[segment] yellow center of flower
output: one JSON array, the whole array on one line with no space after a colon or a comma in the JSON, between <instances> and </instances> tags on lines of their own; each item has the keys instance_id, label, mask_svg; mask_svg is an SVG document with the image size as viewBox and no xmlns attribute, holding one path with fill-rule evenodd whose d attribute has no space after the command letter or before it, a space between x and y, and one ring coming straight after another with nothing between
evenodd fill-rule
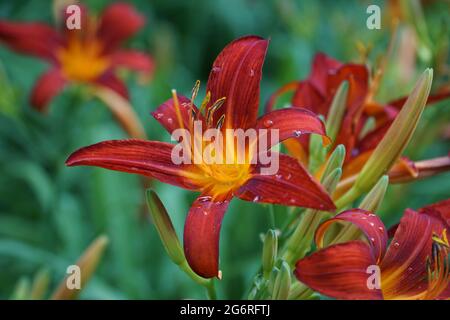
<instances>
[{"instance_id":1,"label":"yellow center of flower","mask_svg":"<svg viewBox=\"0 0 450 320\"><path fill-rule=\"evenodd\" d=\"M195 185L199 186L203 194L211 196L213 200L221 200L231 196L233 192L239 189L251 176L250 152L251 146L242 151L237 145L235 137L228 137L224 134L222 148L214 148L214 142L204 140L202 135L199 136L194 133L190 146L188 147L191 151L193 163L193 169L189 177ZM225 98L222 98L213 104L206 113L206 124L209 129L212 126L214 113L222 105ZM173 91L174 104L177 118L180 128L184 128L180 110L180 105L175 91ZM200 114L191 114L191 123L190 128L187 128L192 134L193 130L193 121L197 119ZM208 93L200 108L199 113L202 111L209 102L210 95ZM195 86L191 100L194 100L198 91L199 82ZM222 116L217 122L218 130L223 123L224 118ZM196 144L201 146L202 154L193 146ZM209 146L212 153L205 152ZM196 162L194 158L201 159L200 163ZM183 141L190 140L184 136ZM245 153L240 156L239 152Z\"/></svg>"},{"instance_id":2,"label":"yellow center of flower","mask_svg":"<svg viewBox=\"0 0 450 320\"><path fill-rule=\"evenodd\" d=\"M61 47L57 53L57 58L61 65L63 74L70 80L74 81L85 82L93 81L105 72L110 65L109 59L102 55L102 47L98 40L93 39L83 40L77 37L70 38L66 47Z\"/></svg>"}]
</instances>

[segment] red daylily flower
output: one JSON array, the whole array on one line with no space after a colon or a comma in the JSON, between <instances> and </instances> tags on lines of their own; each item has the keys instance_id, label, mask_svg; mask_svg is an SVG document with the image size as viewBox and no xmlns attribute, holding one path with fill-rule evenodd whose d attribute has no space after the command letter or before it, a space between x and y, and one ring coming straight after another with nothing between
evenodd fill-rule
<instances>
[{"instance_id":1,"label":"red daylily flower","mask_svg":"<svg viewBox=\"0 0 450 320\"><path fill-rule=\"evenodd\" d=\"M66 162L68 166L83 165L90 165L152 177L166 183L201 192L189 211L184 228L184 248L187 260L194 271L205 278L219 277L218 261L219 253L219 235L223 216L232 198L237 197L249 201L334 210L334 204L322 186L314 180L298 161L286 155L279 154L279 172L275 175L261 175L262 164L240 163L222 164L202 162L198 164L174 164L170 156L175 145L157 141L123 140L121 141L107 141L80 149L71 155ZM271 128L279 130L280 141L304 133L316 133L325 136L325 128L320 119L310 111L299 108L273 111L257 119L263 62L269 42L257 36L248 36L233 41L220 53L214 62L207 84L207 95L200 109L195 106L193 101L198 90L196 85L192 99L175 95L151 114L171 133L176 129L183 128L193 132L193 120L202 121L204 129L220 127L223 133L225 129ZM250 147L246 150L249 155L253 152ZM225 146L230 141L225 135Z\"/></svg>"},{"instance_id":2,"label":"red daylily flower","mask_svg":"<svg viewBox=\"0 0 450 320\"><path fill-rule=\"evenodd\" d=\"M38 57L50 63L52 67L37 81L31 96L31 104L40 111L44 110L50 100L62 90L68 82L88 83L108 87L127 99L128 93L127 88L114 72L116 68L123 67L149 74L153 68L153 60L147 55L138 51L120 49L120 45L139 30L144 25L144 18L135 11L130 5L123 3L116 3L107 7L97 24L93 17L89 17L86 9L82 9L82 25L80 30L67 30L63 22L64 29L58 30L42 23L22 23L0 20L0 40L14 50L18 52Z\"/></svg>"},{"instance_id":3,"label":"red daylily flower","mask_svg":"<svg viewBox=\"0 0 450 320\"><path fill-rule=\"evenodd\" d=\"M284 86L272 95L266 106L266 110L272 110L277 97L285 92L294 90L294 94L291 102L292 106L306 108L318 114L327 116L334 96L338 88L343 81L348 80L349 87L346 110L337 136L334 145L343 144L346 148L346 161L343 168L343 177L335 195L338 196L344 192L351 186L359 172L387 131L406 100L406 98L401 98L383 105L372 100L373 94L369 85L369 72L366 66L361 64L344 64L319 52L314 58L311 73L306 80L292 82ZM405 157L401 158L389 174L392 182L403 182L436 174L449 169L450 158L446 156L441 158L428 160L416 163ZM308 162L309 142L309 136L303 136L299 138L289 139L285 144L290 153L305 164ZM437 102L450 96L450 91L444 90L428 98L427 104ZM374 128L361 137L362 130L370 117L374 118L376 123ZM422 174L418 174L419 167Z\"/></svg>"},{"instance_id":4,"label":"red daylily flower","mask_svg":"<svg viewBox=\"0 0 450 320\"><path fill-rule=\"evenodd\" d=\"M356 240L330 246L320 250L297 262L295 273L298 279L313 289L325 295L340 299L446 299L450 297L450 291L448 287L450 267L448 258L449 246L447 235L450 219L450 199L424 208L417 211L407 209L396 230L390 245L388 246L388 234L380 219L376 215L364 210L356 209L348 210L325 222L319 227L316 233L316 244L321 248L324 235L328 227L332 224L339 221L349 222L359 227L366 237L368 241ZM368 266L378 266L380 271L380 288L375 288L368 286L368 279L371 274L368 270Z\"/></svg>"}]
</instances>

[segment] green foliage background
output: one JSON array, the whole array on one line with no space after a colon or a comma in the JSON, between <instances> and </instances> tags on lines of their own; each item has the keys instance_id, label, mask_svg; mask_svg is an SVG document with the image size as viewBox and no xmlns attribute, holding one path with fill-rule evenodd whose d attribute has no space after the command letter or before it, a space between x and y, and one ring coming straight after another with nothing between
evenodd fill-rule
<instances>
[{"instance_id":1,"label":"green foliage background","mask_svg":"<svg viewBox=\"0 0 450 320\"><path fill-rule=\"evenodd\" d=\"M125 134L102 103L88 96L84 88L71 86L53 101L48 115L41 115L30 108L28 97L34 83L47 66L39 60L14 53L0 44L0 298L10 298L21 279L30 279L41 269L50 270L52 287L65 275L66 267L73 262L97 235L104 233L112 240L98 271L80 297L87 299L137 299L204 298L204 291L174 266L166 255L155 230L144 213L144 194L137 176L88 167L67 168L64 164L66 157L77 148L103 140L126 138ZM374 3L380 4L384 16L388 8L383 1L316 1L198 0L194 1L168 0L136 1L131 1L147 19L147 25L126 46L152 53L158 67L152 81L141 86L132 74L123 74L131 94L131 102L151 139L169 141L169 136L148 113L170 97L170 88L176 88L179 93L188 94L198 78L202 81L202 97L210 68L215 57L227 43L242 35L253 34L272 38L262 79L261 106L276 88L289 81L306 77L314 54L320 50L345 62L358 60L357 41L374 46L369 58L373 61L386 50L391 33L385 19L380 30L366 29L367 5ZM221 239L221 267L224 279L218 283L219 297L236 298L245 297L260 263L262 245L259 234L269 229L268 207L235 199L224 220ZM388 225L393 224L407 207L415 208L450 196L450 177L449 173L408 185L391 186L381 213ZM442 102L427 110L408 152L413 160L448 154L449 142L438 138L450 118L449 102ZM0 19L53 22L51 1L26 0L16 1L0 0ZM450 22L448 1L432 1L425 8L427 26L434 48L448 45ZM171 215L177 231L181 238L185 216L195 195L180 189L155 182L155 187ZM394 62L390 64L379 97L381 102L407 94L419 74L435 61L419 56L414 77L407 84L399 81L399 70ZM109 1L85 1L91 11L100 12ZM276 207L276 224L280 226L287 215L287 208ZM448 76L436 74L435 84L449 82Z\"/></svg>"}]
</instances>

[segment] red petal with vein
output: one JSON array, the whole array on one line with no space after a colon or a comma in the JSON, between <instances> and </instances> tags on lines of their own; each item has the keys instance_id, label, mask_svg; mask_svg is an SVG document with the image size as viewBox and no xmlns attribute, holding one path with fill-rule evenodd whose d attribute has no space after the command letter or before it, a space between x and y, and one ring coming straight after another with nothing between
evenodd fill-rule
<instances>
[{"instance_id":1,"label":"red petal with vein","mask_svg":"<svg viewBox=\"0 0 450 320\"><path fill-rule=\"evenodd\" d=\"M101 18L98 33L99 38L105 46L105 51L112 51L125 40L134 34L145 24L145 20L131 5L124 3L115 3L107 7Z\"/></svg>"},{"instance_id":2,"label":"red petal with vein","mask_svg":"<svg viewBox=\"0 0 450 320\"><path fill-rule=\"evenodd\" d=\"M372 274L367 272L369 266L376 265L369 246L361 241L351 241L346 243L334 245L318 251L303 259L297 262L294 273L299 280L314 290L319 292L327 296L339 299L382 299L382 292L378 289L368 289L368 278Z\"/></svg>"},{"instance_id":3,"label":"red petal with vein","mask_svg":"<svg viewBox=\"0 0 450 320\"><path fill-rule=\"evenodd\" d=\"M4 21L0 21L0 40L10 47L14 50L21 53L36 56L50 61L55 62L54 52L56 47L61 41L60 36L50 27L41 23L19 23Z\"/></svg>"},{"instance_id":4,"label":"red petal with vein","mask_svg":"<svg viewBox=\"0 0 450 320\"><path fill-rule=\"evenodd\" d=\"M193 204L189 212L185 223L184 232L184 249L187 260L192 269L199 275L205 278L219 277L219 240L222 220L230 201L218 202L210 201L210 197L200 196Z\"/></svg>"},{"instance_id":5,"label":"red petal with vein","mask_svg":"<svg viewBox=\"0 0 450 320\"><path fill-rule=\"evenodd\" d=\"M309 78L309 80L315 87L322 96L326 96L327 92L327 84L328 78L331 74L335 73L335 70L342 66L342 63L328 56L323 53L319 53L315 55L312 65L312 69Z\"/></svg>"},{"instance_id":6,"label":"red petal with vein","mask_svg":"<svg viewBox=\"0 0 450 320\"><path fill-rule=\"evenodd\" d=\"M148 55L138 51L117 51L111 56L112 64L116 66L123 67L136 71L141 72L148 74L152 74L154 67L154 63L151 57Z\"/></svg>"},{"instance_id":7,"label":"red petal with vein","mask_svg":"<svg viewBox=\"0 0 450 320\"><path fill-rule=\"evenodd\" d=\"M358 125L361 117L364 105L363 103L368 90L368 71L366 67L362 65L347 64L339 68L337 72L329 77L328 84L329 95L333 96L341 83L346 79L349 83L349 89L347 101L347 110L345 114L336 140L335 145L342 144L346 147L346 150L352 150L355 143L356 142ZM347 160L351 157L351 153L349 151L346 155Z\"/></svg>"},{"instance_id":8,"label":"red petal with vein","mask_svg":"<svg viewBox=\"0 0 450 320\"><path fill-rule=\"evenodd\" d=\"M296 90L299 85L299 81L294 81L289 83L288 83L283 86L272 94L267 102L265 106L265 111L268 112L272 111L278 97L290 91L295 90Z\"/></svg>"},{"instance_id":9,"label":"red petal with vein","mask_svg":"<svg viewBox=\"0 0 450 320\"><path fill-rule=\"evenodd\" d=\"M268 45L268 40L255 36L247 36L236 40L227 45L214 61L212 69L208 79L207 90L211 92L211 101L209 107L218 99L226 96L226 100L223 106L215 112L214 117L215 124L222 114L226 114L225 124L227 128L239 128L246 129L254 126L256 121L259 106L260 82L262 75L262 69Z\"/></svg>"},{"instance_id":10,"label":"red petal with vein","mask_svg":"<svg viewBox=\"0 0 450 320\"><path fill-rule=\"evenodd\" d=\"M186 177L191 167L188 165L178 165L174 164L171 158L172 144L156 141L149 141L134 139L128 140L114 140L101 142L78 150L71 154L67 160L65 165L72 166L77 166L81 165L101 167L112 170L132 173L155 178L163 182L189 189L196 189L196 186Z\"/></svg>"},{"instance_id":11,"label":"red petal with vein","mask_svg":"<svg viewBox=\"0 0 450 320\"><path fill-rule=\"evenodd\" d=\"M171 98L158 107L155 111L151 112L152 116L171 134L175 130L181 128L180 124L177 117L176 109L174 103L173 98ZM183 125L185 129L189 129L191 125L191 100L184 96L178 95L178 101L180 105L180 114L182 119ZM192 107L195 111L198 116L200 121L204 118L199 114L196 106L192 104ZM204 125L202 129L207 129Z\"/></svg>"},{"instance_id":12,"label":"red petal with vein","mask_svg":"<svg viewBox=\"0 0 450 320\"><path fill-rule=\"evenodd\" d=\"M417 212L427 214L434 217L442 219L443 221L447 226L447 231L450 232L450 199L446 199L446 200L441 201L431 205L422 208Z\"/></svg>"},{"instance_id":13,"label":"red petal with vein","mask_svg":"<svg viewBox=\"0 0 450 320\"><path fill-rule=\"evenodd\" d=\"M308 110L301 108L286 108L273 111L262 116L257 120L255 129L259 130L262 129L267 129L267 137L263 137L260 131L260 138L266 138L269 143L272 139L270 134L271 130L278 130L279 140L275 144L290 138L298 137L303 134L308 134L315 133L326 137L326 132L324 124L317 115Z\"/></svg>"},{"instance_id":14,"label":"red petal with vein","mask_svg":"<svg viewBox=\"0 0 450 320\"><path fill-rule=\"evenodd\" d=\"M360 153L366 152L364 151L375 149L386 133L392 123L392 121L390 121L386 123L375 129L369 133L359 142L358 141L357 148Z\"/></svg>"},{"instance_id":15,"label":"red petal with vein","mask_svg":"<svg viewBox=\"0 0 450 320\"><path fill-rule=\"evenodd\" d=\"M296 107L300 107L308 109L318 114L327 115L329 106L326 103L326 97L322 96L321 94L312 83L308 81L304 81L299 84L297 91L296 90L292 99L292 105Z\"/></svg>"},{"instance_id":16,"label":"red petal with vein","mask_svg":"<svg viewBox=\"0 0 450 320\"><path fill-rule=\"evenodd\" d=\"M30 100L33 107L40 111L44 111L46 107L53 97L57 95L65 87L66 81L61 73L59 69L51 69L42 75L37 81L32 91Z\"/></svg>"},{"instance_id":17,"label":"red petal with vein","mask_svg":"<svg viewBox=\"0 0 450 320\"><path fill-rule=\"evenodd\" d=\"M443 225L440 220L424 214L420 214L412 210L407 209L397 229L393 239L381 264L383 293L386 299L394 298L409 297L427 289L427 268L426 261L432 254L432 233L441 234L443 229Z\"/></svg>"},{"instance_id":18,"label":"red petal with vein","mask_svg":"<svg viewBox=\"0 0 450 320\"><path fill-rule=\"evenodd\" d=\"M388 235L383 223L378 216L368 211L360 209L350 209L337 215L333 218L326 221L316 230L316 243L320 248L325 233L329 226L334 223L340 221L344 221L349 222L357 226L364 234L368 240L372 249L373 257L378 263L384 255L387 247Z\"/></svg>"},{"instance_id":19,"label":"red petal with vein","mask_svg":"<svg viewBox=\"0 0 450 320\"><path fill-rule=\"evenodd\" d=\"M118 78L115 74L111 72L107 72L94 82L98 84L106 87L116 92L126 99L128 100L129 98L128 90L126 86L121 79Z\"/></svg>"},{"instance_id":20,"label":"red petal with vein","mask_svg":"<svg viewBox=\"0 0 450 320\"><path fill-rule=\"evenodd\" d=\"M264 175L258 172L265 166L259 165L255 168L255 173L237 193L237 196L244 200L258 202L279 204L283 205L304 207L331 211L336 209L330 197L323 187L318 183L296 159L283 154L279 154L279 169L276 175ZM272 152L273 159L276 159L275 152ZM275 160L270 163L273 165Z\"/></svg>"}]
</instances>

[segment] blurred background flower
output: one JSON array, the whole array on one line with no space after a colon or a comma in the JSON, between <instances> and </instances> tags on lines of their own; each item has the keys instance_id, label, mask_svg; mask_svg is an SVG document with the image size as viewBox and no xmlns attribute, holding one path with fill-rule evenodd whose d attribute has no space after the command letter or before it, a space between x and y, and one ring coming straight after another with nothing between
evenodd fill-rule
<instances>
[{"instance_id":1,"label":"blurred background flower","mask_svg":"<svg viewBox=\"0 0 450 320\"><path fill-rule=\"evenodd\" d=\"M101 101L93 99L77 86L70 86L50 102L48 116L43 116L30 107L28 98L34 84L47 67L42 61L15 53L1 44L0 56L0 298L10 298L21 276L31 277L43 268L49 270L51 287L55 287L64 276L67 266L75 261L98 234L106 234L110 242L96 273L79 298L204 298L203 289L193 282L168 259L155 228L141 217L144 195L140 178L96 168L66 168L63 163L69 154L80 147L104 140L127 138L126 133L121 130ZM152 55L157 66L151 83L141 81L126 71L119 72L127 87L131 105L142 121L147 136L152 140L168 141L168 136L161 126L151 119L149 113L170 97L170 89L177 88L178 93L188 95L197 78L205 84L214 58L226 44L243 35L253 34L272 39L264 67L260 101L265 102L276 89L292 80L305 79L310 72L313 56L320 51L340 61L374 64L386 51L392 35L392 18L399 18L398 33L391 57L387 62L376 101L391 101L407 95L425 68L434 68L433 90L449 86L449 18L447 1L425 1L422 7L419 1L304 1L202 0L194 2L157 0L145 2L129 1L147 21L142 30L126 42L124 46ZM222 225L221 266L225 276L217 285L219 297L245 298L261 261L262 243L259 236L270 228L278 229L298 211L276 205L274 222L266 206L237 200L228 209L234 213L226 216ZM409 184L390 186L379 212L387 227L398 222L405 207L416 209L449 197L450 175L447 173ZM450 144L448 138L450 111L447 101L442 101L425 111L405 155L412 159L428 159L448 154ZM0 0L0 20L53 24L52 3L33 0L12 1ZM181 235L186 214L195 197L192 193L155 182L155 188L171 215L176 232ZM367 7L370 3L380 5L383 17L380 31L366 29ZM91 0L82 2L94 15L99 15L112 2ZM291 96L287 95L279 103L289 103Z\"/></svg>"}]
</instances>

